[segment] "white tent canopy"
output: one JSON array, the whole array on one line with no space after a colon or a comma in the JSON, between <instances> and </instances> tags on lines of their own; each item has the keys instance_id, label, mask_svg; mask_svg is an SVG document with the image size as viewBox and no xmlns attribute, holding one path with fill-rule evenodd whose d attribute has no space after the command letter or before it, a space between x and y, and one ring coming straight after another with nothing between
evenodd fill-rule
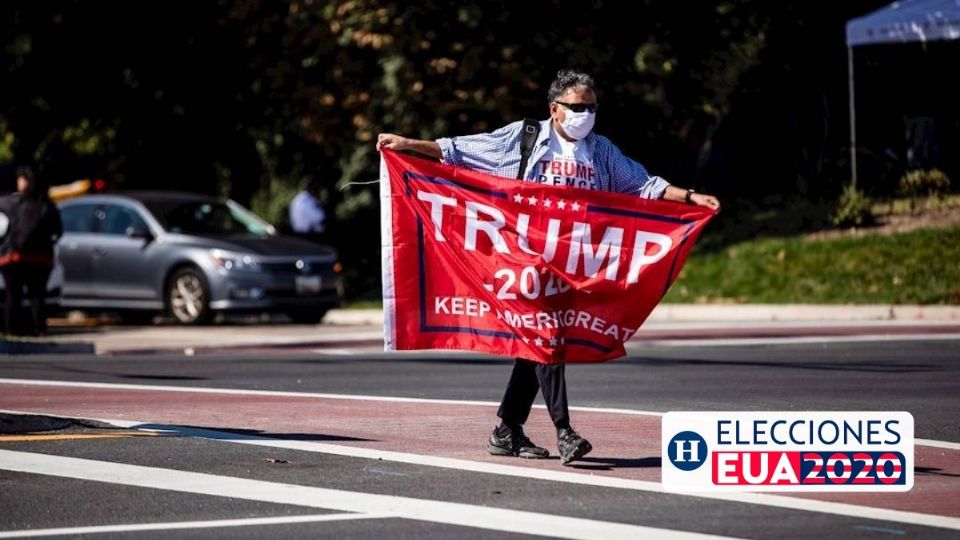
<instances>
[{"instance_id":1,"label":"white tent canopy","mask_svg":"<svg viewBox=\"0 0 960 540\"><path fill-rule=\"evenodd\" d=\"M851 20L846 24L846 39L848 47L884 43L919 42L960 38L960 0L902 0L862 17Z\"/></svg>"},{"instance_id":2,"label":"white tent canopy","mask_svg":"<svg viewBox=\"0 0 960 540\"><path fill-rule=\"evenodd\" d=\"M864 16L848 21L846 28L851 142L850 146L851 168L851 183L855 188L857 180L855 103L853 47L872 44L918 42L960 39L960 0L901 0Z\"/></svg>"}]
</instances>

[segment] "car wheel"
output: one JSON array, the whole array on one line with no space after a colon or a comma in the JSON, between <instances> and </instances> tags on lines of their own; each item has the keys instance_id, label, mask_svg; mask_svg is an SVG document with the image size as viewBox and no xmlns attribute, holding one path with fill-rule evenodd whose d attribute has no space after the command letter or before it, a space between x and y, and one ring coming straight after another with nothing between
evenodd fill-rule
<instances>
[{"instance_id":1,"label":"car wheel","mask_svg":"<svg viewBox=\"0 0 960 540\"><path fill-rule=\"evenodd\" d=\"M327 313L327 309L316 309L318 310L288 312L287 316L296 324L319 324Z\"/></svg>"},{"instance_id":2,"label":"car wheel","mask_svg":"<svg viewBox=\"0 0 960 540\"><path fill-rule=\"evenodd\" d=\"M187 267L176 271L167 283L166 297L169 313L177 323L188 325L197 325L210 321L211 313L209 306L209 290L205 278L199 270Z\"/></svg>"}]
</instances>

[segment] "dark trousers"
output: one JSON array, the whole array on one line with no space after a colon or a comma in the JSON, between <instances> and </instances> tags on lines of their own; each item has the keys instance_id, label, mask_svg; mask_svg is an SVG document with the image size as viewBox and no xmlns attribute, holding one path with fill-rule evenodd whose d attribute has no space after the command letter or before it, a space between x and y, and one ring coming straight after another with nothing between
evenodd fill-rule
<instances>
[{"instance_id":1,"label":"dark trousers","mask_svg":"<svg viewBox=\"0 0 960 540\"><path fill-rule=\"evenodd\" d=\"M565 364L555 364L547 365L521 359L517 359L498 412L504 424L511 427L523 425L527 420L538 390L542 390L543 397L553 423L558 428L569 428L569 416L565 376Z\"/></svg>"},{"instance_id":2,"label":"dark trousers","mask_svg":"<svg viewBox=\"0 0 960 540\"><path fill-rule=\"evenodd\" d=\"M4 308L5 332L13 334L19 334L38 335L46 332L46 287L52 269L48 267L19 264L10 264L1 269L5 285L6 293ZM23 314L22 302L24 297L24 288L31 305L28 314Z\"/></svg>"}]
</instances>

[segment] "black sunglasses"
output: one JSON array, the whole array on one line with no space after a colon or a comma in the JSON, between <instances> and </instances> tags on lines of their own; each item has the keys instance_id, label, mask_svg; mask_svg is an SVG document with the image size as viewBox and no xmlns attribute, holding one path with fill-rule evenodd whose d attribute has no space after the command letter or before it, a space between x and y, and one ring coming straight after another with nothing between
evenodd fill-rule
<instances>
[{"instance_id":1,"label":"black sunglasses","mask_svg":"<svg viewBox=\"0 0 960 540\"><path fill-rule=\"evenodd\" d=\"M568 103L557 101L554 102L565 107L576 113L581 113L585 111L588 111L592 113L596 112L598 105L595 103L590 104L586 103Z\"/></svg>"}]
</instances>

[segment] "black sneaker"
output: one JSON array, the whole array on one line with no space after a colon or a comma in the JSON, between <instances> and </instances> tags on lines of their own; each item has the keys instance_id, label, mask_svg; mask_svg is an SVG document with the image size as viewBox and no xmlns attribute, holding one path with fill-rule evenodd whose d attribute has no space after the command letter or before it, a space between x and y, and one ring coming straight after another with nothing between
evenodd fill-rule
<instances>
[{"instance_id":1,"label":"black sneaker","mask_svg":"<svg viewBox=\"0 0 960 540\"><path fill-rule=\"evenodd\" d=\"M587 454L592 450L592 445L578 434L571 428L565 428L558 431L558 446L562 464L566 464Z\"/></svg>"},{"instance_id":2,"label":"black sneaker","mask_svg":"<svg viewBox=\"0 0 960 540\"><path fill-rule=\"evenodd\" d=\"M520 427L514 432L509 432L502 436L498 433L498 429L496 427L492 433L488 442L487 449L490 454L508 456L518 456L523 458L540 459L549 457L549 453L546 449L536 446L523 432Z\"/></svg>"}]
</instances>

